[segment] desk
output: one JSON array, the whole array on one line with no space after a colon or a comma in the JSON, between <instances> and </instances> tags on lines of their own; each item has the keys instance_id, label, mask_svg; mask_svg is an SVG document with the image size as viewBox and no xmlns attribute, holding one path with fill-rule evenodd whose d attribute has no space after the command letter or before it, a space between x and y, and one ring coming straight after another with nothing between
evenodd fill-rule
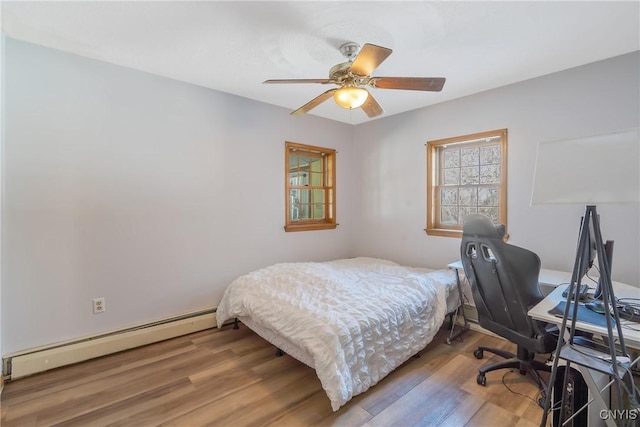
<instances>
[{"instance_id":1,"label":"desk","mask_svg":"<svg viewBox=\"0 0 640 427\"><path fill-rule=\"evenodd\" d=\"M528 313L534 319L556 324L560 325L563 319L548 313L552 309L567 298L562 297L562 293L569 285L561 285L557 287L538 304L531 309ZM613 282L613 289L616 298L640 298L640 289L629 285L618 282ZM626 346L630 348L640 349L640 324L633 322L634 327L639 330L634 330L623 327L622 331ZM576 321L576 330L607 336L608 335L607 328L584 322ZM623 325L630 322L622 320Z\"/></svg>"},{"instance_id":2,"label":"desk","mask_svg":"<svg viewBox=\"0 0 640 427\"><path fill-rule=\"evenodd\" d=\"M610 418L603 420L601 415L603 410L609 410L609 404L605 400L607 396L601 396L602 385L608 381L604 375L605 380L598 380L598 374L579 364L575 364L585 380L590 391L590 396L598 406L594 409L589 408L589 425L594 426L603 423L611 427L615 426L614 421ZM561 326L563 319L548 312L567 298L561 297L568 284L557 287L539 303L527 312L532 318ZM621 329L627 349L631 356L632 349L640 349L640 324L621 320L622 327ZM616 298L640 298L640 288L617 282L612 282L613 290ZM581 331L608 337L608 328L576 320L575 329ZM632 326L634 329L624 327L625 324ZM614 326L614 334L617 330ZM554 386L549 383L549 387ZM551 392L550 388L547 393Z\"/></svg>"}]
</instances>

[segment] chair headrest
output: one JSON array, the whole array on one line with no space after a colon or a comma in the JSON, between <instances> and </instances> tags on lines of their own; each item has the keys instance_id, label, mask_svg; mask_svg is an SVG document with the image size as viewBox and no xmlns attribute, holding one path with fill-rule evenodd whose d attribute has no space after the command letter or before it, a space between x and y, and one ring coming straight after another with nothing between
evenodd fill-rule
<instances>
[{"instance_id":1,"label":"chair headrest","mask_svg":"<svg viewBox=\"0 0 640 427\"><path fill-rule=\"evenodd\" d=\"M503 239L505 232L505 226L502 224L495 225L488 216L477 214L470 214L465 219L463 225L463 235L491 238Z\"/></svg>"}]
</instances>

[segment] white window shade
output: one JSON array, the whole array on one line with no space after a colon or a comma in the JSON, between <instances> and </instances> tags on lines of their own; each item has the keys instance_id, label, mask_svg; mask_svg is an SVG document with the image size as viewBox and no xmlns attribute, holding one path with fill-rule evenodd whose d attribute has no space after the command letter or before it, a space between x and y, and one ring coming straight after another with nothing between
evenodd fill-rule
<instances>
[{"instance_id":1,"label":"white window shade","mask_svg":"<svg viewBox=\"0 0 640 427\"><path fill-rule=\"evenodd\" d=\"M638 128L610 133L557 141L541 142L538 145L531 204L590 204L613 203L640 203L640 142Z\"/></svg>"}]
</instances>

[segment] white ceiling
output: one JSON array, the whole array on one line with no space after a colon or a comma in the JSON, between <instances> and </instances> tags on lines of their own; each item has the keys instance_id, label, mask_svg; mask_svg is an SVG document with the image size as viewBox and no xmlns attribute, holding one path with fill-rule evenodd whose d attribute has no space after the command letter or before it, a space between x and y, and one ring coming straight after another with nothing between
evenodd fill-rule
<instances>
[{"instance_id":1,"label":"white ceiling","mask_svg":"<svg viewBox=\"0 0 640 427\"><path fill-rule=\"evenodd\" d=\"M195 2L165 1L93 2L20 2L2 1L2 30L10 37L284 107L292 111L329 88L318 84L262 85L265 79L327 78L330 67L345 61L337 48L345 42L371 43L391 48L395 52L371 75L411 77L447 77L442 93L374 89L370 90L385 110L384 117L626 53L640 49L640 1L611 2L539 1L483 2L479 1L345 2L336 1L288 2L205 1ZM310 113L349 124L356 124L371 120L360 110L344 110L329 99Z\"/></svg>"}]
</instances>

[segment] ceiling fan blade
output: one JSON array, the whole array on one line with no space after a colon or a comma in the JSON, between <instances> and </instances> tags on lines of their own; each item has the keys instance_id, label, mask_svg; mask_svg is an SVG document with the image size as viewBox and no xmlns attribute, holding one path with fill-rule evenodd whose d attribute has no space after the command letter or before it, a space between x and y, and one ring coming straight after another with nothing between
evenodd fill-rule
<instances>
[{"instance_id":1,"label":"ceiling fan blade","mask_svg":"<svg viewBox=\"0 0 640 427\"><path fill-rule=\"evenodd\" d=\"M364 104L361 107L362 109L370 118L378 116L382 114L383 110L379 103L378 103L370 92Z\"/></svg>"},{"instance_id":2,"label":"ceiling fan blade","mask_svg":"<svg viewBox=\"0 0 640 427\"><path fill-rule=\"evenodd\" d=\"M305 113L316 107L325 101L333 96L333 93L338 89L330 89L310 101L301 107L291 113L291 115L300 115Z\"/></svg>"},{"instance_id":3,"label":"ceiling fan blade","mask_svg":"<svg viewBox=\"0 0 640 427\"><path fill-rule=\"evenodd\" d=\"M270 79L272 80L267 80L262 83L265 84L271 84L292 83L320 83L322 84L333 83L333 81L329 79Z\"/></svg>"},{"instance_id":4,"label":"ceiling fan blade","mask_svg":"<svg viewBox=\"0 0 640 427\"><path fill-rule=\"evenodd\" d=\"M425 91L441 91L446 80L445 78L424 78L402 77L375 77L370 79L370 84L377 88L386 89L414 90Z\"/></svg>"},{"instance_id":5,"label":"ceiling fan blade","mask_svg":"<svg viewBox=\"0 0 640 427\"><path fill-rule=\"evenodd\" d=\"M363 45L360 51L354 60L350 68L353 73L363 76L369 76L392 52L392 50L387 48L367 43Z\"/></svg>"}]
</instances>

